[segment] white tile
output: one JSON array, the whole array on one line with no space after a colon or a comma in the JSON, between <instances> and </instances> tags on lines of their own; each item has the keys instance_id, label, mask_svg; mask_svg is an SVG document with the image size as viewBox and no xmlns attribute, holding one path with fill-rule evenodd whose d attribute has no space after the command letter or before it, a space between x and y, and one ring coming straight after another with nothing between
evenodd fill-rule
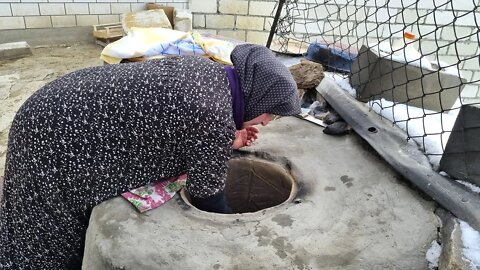
<instances>
[{"instance_id":1,"label":"white tile","mask_svg":"<svg viewBox=\"0 0 480 270\"><path fill-rule=\"evenodd\" d=\"M28 16L26 17L25 18L26 28L48 28L52 27L52 24L50 16Z\"/></svg>"},{"instance_id":2,"label":"white tile","mask_svg":"<svg viewBox=\"0 0 480 270\"><path fill-rule=\"evenodd\" d=\"M110 8L110 4L106 3L89 3L89 6L90 14L109 14L111 13Z\"/></svg>"},{"instance_id":3,"label":"white tile","mask_svg":"<svg viewBox=\"0 0 480 270\"><path fill-rule=\"evenodd\" d=\"M66 14L73 14L78 15L78 14L82 15L85 14L89 14L89 8L88 3L67 3L65 4Z\"/></svg>"},{"instance_id":4,"label":"white tile","mask_svg":"<svg viewBox=\"0 0 480 270\"><path fill-rule=\"evenodd\" d=\"M72 27L76 26L76 20L75 16L71 15L67 15L69 16L52 16L52 23L53 27L58 27L56 28L65 27Z\"/></svg>"},{"instance_id":5,"label":"white tile","mask_svg":"<svg viewBox=\"0 0 480 270\"><path fill-rule=\"evenodd\" d=\"M0 3L0 16L12 16L10 4L6 3Z\"/></svg>"},{"instance_id":6,"label":"white tile","mask_svg":"<svg viewBox=\"0 0 480 270\"><path fill-rule=\"evenodd\" d=\"M39 4L40 10L40 14L43 15L64 15L65 13L65 8L63 3L41 3Z\"/></svg>"},{"instance_id":7,"label":"white tile","mask_svg":"<svg viewBox=\"0 0 480 270\"><path fill-rule=\"evenodd\" d=\"M24 29L25 27L24 17L0 17L0 29Z\"/></svg>"},{"instance_id":8,"label":"white tile","mask_svg":"<svg viewBox=\"0 0 480 270\"><path fill-rule=\"evenodd\" d=\"M12 15L15 16L35 15L40 15L39 12L39 7L37 3L12 3L11 5Z\"/></svg>"}]
</instances>

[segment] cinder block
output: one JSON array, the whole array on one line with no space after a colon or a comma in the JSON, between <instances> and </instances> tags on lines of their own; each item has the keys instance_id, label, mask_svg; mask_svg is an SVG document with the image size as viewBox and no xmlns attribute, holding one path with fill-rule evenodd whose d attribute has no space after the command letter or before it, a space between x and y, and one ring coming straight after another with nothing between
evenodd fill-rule
<instances>
[{"instance_id":1,"label":"cinder block","mask_svg":"<svg viewBox=\"0 0 480 270\"><path fill-rule=\"evenodd\" d=\"M444 11L435 11L427 15L425 22L427 24L431 24L444 25L449 24L453 21L456 16L454 11L448 10Z\"/></svg>"},{"instance_id":2,"label":"cinder block","mask_svg":"<svg viewBox=\"0 0 480 270\"><path fill-rule=\"evenodd\" d=\"M469 27L465 27L455 26L456 27L450 26L446 26L445 28L444 26L441 35L441 39L444 40L456 40L463 37L468 36L472 33L473 28Z\"/></svg>"},{"instance_id":3,"label":"cinder block","mask_svg":"<svg viewBox=\"0 0 480 270\"><path fill-rule=\"evenodd\" d=\"M120 22L120 16L118 15L99 15L99 23L102 24L111 23L115 23Z\"/></svg>"},{"instance_id":4,"label":"cinder block","mask_svg":"<svg viewBox=\"0 0 480 270\"><path fill-rule=\"evenodd\" d=\"M0 59L4 60L7 59L16 59L24 57L32 54L30 47L27 42L23 41L21 42L8 43L0 44Z\"/></svg>"},{"instance_id":5,"label":"cinder block","mask_svg":"<svg viewBox=\"0 0 480 270\"><path fill-rule=\"evenodd\" d=\"M480 15L478 12L474 12L473 11L469 12L458 12L458 17L455 23L455 25L464 26L468 26L477 27L477 22L479 22L480 20Z\"/></svg>"},{"instance_id":6,"label":"cinder block","mask_svg":"<svg viewBox=\"0 0 480 270\"><path fill-rule=\"evenodd\" d=\"M131 11L130 3L112 3L111 6L111 10L112 14L121 14L126 13Z\"/></svg>"},{"instance_id":7,"label":"cinder block","mask_svg":"<svg viewBox=\"0 0 480 270\"><path fill-rule=\"evenodd\" d=\"M218 33L218 35L236 40L241 41L245 41L246 39L246 31L239 30L233 31L223 30L219 30Z\"/></svg>"},{"instance_id":8,"label":"cinder block","mask_svg":"<svg viewBox=\"0 0 480 270\"><path fill-rule=\"evenodd\" d=\"M264 32L248 31L247 34L247 42L253 43L261 45L265 45L268 38L269 33L268 32Z\"/></svg>"},{"instance_id":9,"label":"cinder block","mask_svg":"<svg viewBox=\"0 0 480 270\"><path fill-rule=\"evenodd\" d=\"M109 14L111 13L110 4L106 3L89 3L89 6L90 14Z\"/></svg>"},{"instance_id":10,"label":"cinder block","mask_svg":"<svg viewBox=\"0 0 480 270\"><path fill-rule=\"evenodd\" d=\"M89 8L88 3L67 3L65 4L66 14L79 15L85 15L89 14Z\"/></svg>"},{"instance_id":11,"label":"cinder block","mask_svg":"<svg viewBox=\"0 0 480 270\"><path fill-rule=\"evenodd\" d=\"M225 14L247 14L248 12L248 1L240 0L220 0L219 3L219 12Z\"/></svg>"},{"instance_id":12,"label":"cinder block","mask_svg":"<svg viewBox=\"0 0 480 270\"><path fill-rule=\"evenodd\" d=\"M12 16L10 4L6 3L0 3L0 16Z\"/></svg>"},{"instance_id":13,"label":"cinder block","mask_svg":"<svg viewBox=\"0 0 480 270\"><path fill-rule=\"evenodd\" d=\"M145 4L143 3L131 3L131 11L133 12L145 10Z\"/></svg>"},{"instance_id":14,"label":"cinder block","mask_svg":"<svg viewBox=\"0 0 480 270\"><path fill-rule=\"evenodd\" d=\"M11 4L12 14L13 16L17 16L34 15L39 15L39 7L37 3L25 3L17 4L13 3Z\"/></svg>"},{"instance_id":15,"label":"cinder block","mask_svg":"<svg viewBox=\"0 0 480 270\"><path fill-rule=\"evenodd\" d=\"M413 9L405 9L400 12L396 17L396 22L399 23L406 25L409 24L416 22L423 23L424 17L428 11L424 10L415 9L411 8ZM401 3L400 0L399 3Z\"/></svg>"},{"instance_id":16,"label":"cinder block","mask_svg":"<svg viewBox=\"0 0 480 270\"><path fill-rule=\"evenodd\" d=\"M40 3L39 6L40 11L40 15L64 15L65 13L65 8L63 3Z\"/></svg>"},{"instance_id":17,"label":"cinder block","mask_svg":"<svg viewBox=\"0 0 480 270\"><path fill-rule=\"evenodd\" d=\"M440 162L440 170L444 171L456 179L466 180L480 186L480 130L480 105L463 105L461 108L446 146L444 153Z\"/></svg>"},{"instance_id":18,"label":"cinder block","mask_svg":"<svg viewBox=\"0 0 480 270\"><path fill-rule=\"evenodd\" d=\"M206 26L207 28L228 29L233 29L234 27L234 16L232 15L208 15L207 13L206 18Z\"/></svg>"},{"instance_id":19,"label":"cinder block","mask_svg":"<svg viewBox=\"0 0 480 270\"><path fill-rule=\"evenodd\" d=\"M98 15L77 15L76 18L77 26L90 26L94 25L99 24L99 22Z\"/></svg>"},{"instance_id":20,"label":"cinder block","mask_svg":"<svg viewBox=\"0 0 480 270\"><path fill-rule=\"evenodd\" d=\"M324 19L328 18L329 20L333 20L338 19L339 8L335 5L319 5L313 9L309 10L310 11L306 14L308 19Z\"/></svg>"},{"instance_id":21,"label":"cinder block","mask_svg":"<svg viewBox=\"0 0 480 270\"><path fill-rule=\"evenodd\" d=\"M276 2L259 2L251 1L250 4L249 11L248 15L268 16L274 16L276 11Z\"/></svg>"},{"instance_id":22,"label":"cinder block","mask_svg":"<svg viewBox=\"0 0 480 270\"><path fill-rule=\"evenodd\" d=\"M256 30L263 30L264 22L264 17L257 17L237 16L236 27L237 29Z\"/></svg>"},{"instance_id":23,"label":"cinder block","mask_svg":"<svg viewBox=\"0 0 480 270\"><path fill-rule=\"evenodd\" d=\"M194 14L193 17L193 27L196 28L205 28L205 15L203 14Z\"/></svg>"},{"instance_id":24,"label":"cinder block","mask_svg":"<svg viewBox=\"0 0 480 270\"><path fill-rule=\"evenodd\" d=\"M217 13L217 0L189 0L189 5L188 5L191 12L204 13Z\"/></svg>"},{"instance_id":25,"label":"cinder block","mask_svg":"<svg viewBox=\"0 0 480 270\"><path fill-rule=\"evenodd\" d=\"M72 27L76 26L76 19L74 15L70 15L66 16L53 16L51 17L52 21L52 26L55 27Z\"/></svg>"},{"instance_id":26,"label":"cinder block","mask_svg":"<svg viewBox=\"0 0 480 270\"><path fill-rule=\"evenodd\" d=\"M0 30L5 29L24 29L25 27L24 17L0 17Z\"/></svg>"},{"instance_id":27,"label":"cinder block","mask_svg":"<svg viewBox=\"0 0 480 270\"><path fill-rule=\"evenodd\" d=\"M48 28L52 27L52 24L50 16L27 16L29 17L25 17L25 20L26 28L31 28L29 29L36 28Z\"/></svg>"},{"instance_id":28,"label":"cinder block","mask_svg":"<svg viewBox=\"0 0 480 270\"><path fill-rule=\"evenodd\" d=\"M452 55L456 55L457 54L461 56L472 56L476 54L478 50L479 46L479 42L466 42L458 41L451 45L448 54ZM478 57L476 60L477 60L478 63Z\"/></svg>"}]
</instances>

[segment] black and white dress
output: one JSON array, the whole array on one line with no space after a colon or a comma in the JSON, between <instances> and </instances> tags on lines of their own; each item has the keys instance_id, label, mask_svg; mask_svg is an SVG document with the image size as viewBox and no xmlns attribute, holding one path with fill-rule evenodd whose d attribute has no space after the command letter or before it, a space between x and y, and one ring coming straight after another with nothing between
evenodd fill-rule
<instances>
[{"instance_id":1,"label":"black and white dress","mask_svg":"<svg viewBox=\"0 0 480 270\"><path fill-rule=\"evenodd\" d=\"M2 205L0 212L0 269L79 269L81 265L85 234L92 208L97 204L131 189L159 179L175 176L187 171L189 177L187 185L189 192L194 196L204 198L215 194L223 190L226 171L226 162L230 156L235 130L232 114L232 103L229 85L223 66L200 57L172 57L148 62L114 65L84 69L59 78L39 90L24 103L15 117L10 130Z\"/></svg>"}]
</instances>

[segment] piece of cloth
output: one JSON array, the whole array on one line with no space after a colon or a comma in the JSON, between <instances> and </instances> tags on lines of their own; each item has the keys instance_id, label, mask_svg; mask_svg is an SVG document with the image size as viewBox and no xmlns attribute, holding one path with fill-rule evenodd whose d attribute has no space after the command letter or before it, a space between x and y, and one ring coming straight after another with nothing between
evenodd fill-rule
<instances>
[{"instance_id":1,"label":"piece of cloth","mask_svg":"<svg viewBox=\"0 0 480 270\"><path fill-rule=\"evenodd\" d=\"M278 115L287 116L296 115L301 113L300 102L295 82L287 67L277 60L271 51L267 48L263 46L251 44L241 44L236 46L231 55L231 59L240 78L241 88L244 94L245 104L245 121L248 121L264 113L270 113Z\"/></svg>"},{"instance_id":2,"label":"piece of cloth","mask_svg":"<svg viewBox=\"0 0 480 270\"><path fill-rule=\"evenodd\" d=\"M156 208L162 205L168 201L179 191L186 186L187 174L182 174L182 175L164 180L159 180L121 194L124 198L130 202L138 211L142 213Z\"/></svg>"},{"instance_id":3,"label":"piece of cloth","mask_svg":"<svg viewBox=\"0 0 480 270\"><path fill-rule=\"evenodd\" d=\"M228 159L232 152L232 144L235 137L235 126L232 115L231 92L223 65L203 57L172 57L143 62L101 66L76 71L51 82L34 93L18 111L11 125L6 162L3 197L0 210L0 269L67 269L80 269L82 260L85 235L91 211L95 205L131 189L145 185L154 181L188 173L187 189L192 196L203 198L212 196L224 190Z\"/></svg>"},{"instance_id":4,"label":"piece of cloth","mask_svg":"<svg viewBox=\"0 0 480 270\"><path fill-rule=\"evenodd\" d=\"M110 64L115 64L119 63L124 59L143 57L148 59L160 56L177 55L187 56L192 55L209 57L219 63L231 65L230 55L234 47L232 42L210 37L203 37L200 33L196 32L189 33L165 28L146 28L132 27L125 37L109 44L103 49L100 58L104 61Z\"/></svg>"},{"instance_id":5,"label":"piece of cloth","mask_svg":"<svg viewBox=\"0 0 480 270\"><path fill-rule=\"evenodd\" d=\"M237 130L241 130L243 126L244 120L245 109L243 92L242 92L238 75L234 68L230 66L225 66L227 76L231 90L232 100L233 112L233 116L236 127Z\"/></svg>"}]
</instances>

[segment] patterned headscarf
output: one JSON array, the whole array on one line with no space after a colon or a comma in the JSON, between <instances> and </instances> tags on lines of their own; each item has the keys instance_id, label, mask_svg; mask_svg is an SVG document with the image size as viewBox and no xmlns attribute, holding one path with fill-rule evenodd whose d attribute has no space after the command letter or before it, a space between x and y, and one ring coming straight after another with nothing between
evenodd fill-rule
<instances>
[{"instance_id":1,"label":"patterned headscarf","mask_svg":"<svg viewBox=\"0 0 480 270\"><path fill-rule=\"evenodd\" d=\"M250 44L242 44L235 47L231 54L231 59L240 78L241 88L244 94L245 102L245 121L248 121L264 113L270 113L285 116L300 114L300 104L295 82L287 67L277 60L271 51L267 48L263 46Z\"/></svg>"}]
</instances>

